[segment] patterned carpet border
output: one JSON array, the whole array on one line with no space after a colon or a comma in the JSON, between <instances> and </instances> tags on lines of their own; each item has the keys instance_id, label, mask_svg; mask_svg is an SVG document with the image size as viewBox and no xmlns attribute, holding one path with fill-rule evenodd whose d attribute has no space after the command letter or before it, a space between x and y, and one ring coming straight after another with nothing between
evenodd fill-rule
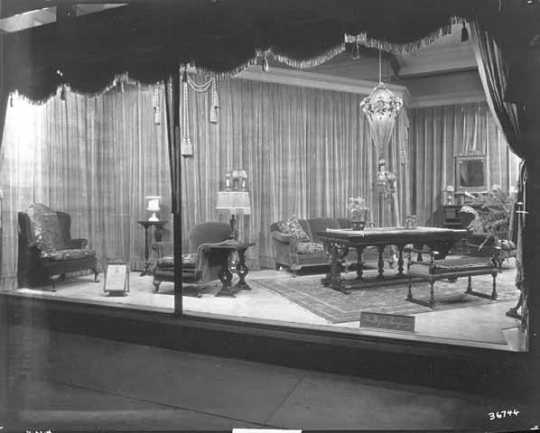
<instances>
[{"instance_id":1,"label":"patterned carpet border","mask_svg":"<svg viewBox=\"0 0 540 433\"><path fill-rule=\"evenodd\" d=\"M323 286L320 282L322 275L309 275L292 278L266 279L257 279L256 283L267 289L271 290L322 318L334 323L340 323L358 321L362 311L409 315L433 311L430 308L406 301L407 289L406 281L391 286L373 287L362 289L354 289L351 294L347 295ZM465 294L468 278L460 278L455 282L441 281L435 282L435 290L436 310L444 310L469 307L497 302L516 300L519 296L519 292L513 284L513 270L509 269L502 272L497 279L497 289L498 297L496 301ZM491 276L473 277L473 290L491 294ZM421 282L413 285L413 295L418 299L428 300L429 295L429 283Z\"/></svg>"}]
</instances>

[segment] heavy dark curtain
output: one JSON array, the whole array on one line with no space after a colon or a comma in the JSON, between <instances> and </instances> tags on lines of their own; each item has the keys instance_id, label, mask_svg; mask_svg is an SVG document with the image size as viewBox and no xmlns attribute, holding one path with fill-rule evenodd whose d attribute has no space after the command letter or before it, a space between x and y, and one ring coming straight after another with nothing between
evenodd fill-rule
<instances>
[{"instance_id":1,"label":"heavy dark curtain","mask_svg":"<svg viewBox=\"0 0 540 433\"><path fill-rule=\"evenodd\" d=\"M359 104L364 95L238 79L218 80L218 88L220 103L218 124L209 122L211 96L188 90L189 129L194 155L181 158L182 194L182 230L185 236L195 224L210 220L228 221L230 215L216 211L217 192L224 181L226 170L241 169L247 170L252 215L240 217L240 237L256 242L256 246L247 251L251 266L273 266L270 224L294 215L300 218L348 216L347 199L353 196L364 196L372 209L370 219L377 222L377 208L373 185L376 168L375 154L367 122ZM405 216L407 211L408 171L401 150L407 151L408 127L406 111L401 114L389 146L385 151L389 169L397 175L401 215ZM390 225L391 210L387 209L385 222Z\"/></svg>"},{"instance_id":2,"label":"heavy dark curtain","mask_svg":"<svg viewBox=\"0 0 540 433\"><path fill-rule=\"evenodd\" d=\"M419 224L438 225L442 223L440 211L442 203L442 192L449 185L454 186L456 173L455 164L456 156L485 155L487 159L487 173L490 186L497 185L507 192L512 188L517 188L519 158L510 151L504 135L485 103L444 106L414 109L410 110L410 161L412 190L412 206L416 213Z\"/></svg>"},{"instance_id":3,"label":"heavy dark curtain","mask_svg":"<svg viewBox=\"0 0 540 433\"><path fill-rule=\"evenodd\" d=\"M530 30L528 25L516 26L509 33L501 23L531 21L530 13L523 9L518 1L505 1L503 10L498 1L442 0L376 0L359 2L355 0L328 1L324 0L274 0L270 2L254 2L250 0L213 1L187 0L181 2L164 0L157 2L133 2L126 6L95 14L62 20L57 23L6 35L7 89L16 90L35 100L43 99L54 93L58 85L65 82L75 90L82 92L98 92L111 82L115 75L128 72L132 78L148 84L165 80L182 64L188 63L216 72L232 71L254 58L257 52L269 49L278 54L297 60L309 59L321 55L342 44L344 33L367 33L370 37L394 43L405 43L428 37L449 23L453 17L475 18L506 48L510 41L523 38L522 33Z\"/></svg>"},{"instance_id":4,"label":"heavy dark curtain","mask_svg":"<svg viewBox=\"0 0 540 433\"><path fill-rule=\"evenodd\" d=\"M524 152L519 142L520 138L520 129L518 113L518 106L513 103L506 102L504 98L507 86L509 70L507 65L497 44L490 34L481 28L477 21L473 21L470 26L472 35L472 40L480 78L483 86L487 101L495 119L504 135L509 146L518 156L523 157Z\"/></svg>"},{"instance_id":5,"label":"heavy dark curtain","mask_svg":"<svg viewBox=\"0 0 540 433\"><path fill-rule=\"evenodd\" d=\"M70 213L72 220L72 237L88 238L90 247L96 250L100 261L107 259L123 259L140 269L144 254L144 240L143 231L136 220L147 219L145 195L159 195L163 197L162 216L168 219L171 192L165 118L159 125L155 124L153 107L156 101L154 89L126 85L123 93L119 87L100 96L91 98L67 92L65 102L59 97L52 98L44 105L33 105L16 96L8 110L0 163L0 187L4 193L2 219L4 223L2 268L3 288L12 287L16 280L17 246L17 211L24 211L31 202L41 202L55 209ZM165 239L170 236L170 226L166 226ZM163 91L159 98L163 104Z\"/></svg>"}]
</instances>

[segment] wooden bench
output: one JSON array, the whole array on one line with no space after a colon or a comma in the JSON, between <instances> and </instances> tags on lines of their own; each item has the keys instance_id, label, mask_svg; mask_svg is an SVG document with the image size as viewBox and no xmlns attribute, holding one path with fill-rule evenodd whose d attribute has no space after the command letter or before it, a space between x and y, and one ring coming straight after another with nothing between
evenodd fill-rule
<instances>
[{"instance_id":1,"label":"wooden bench","mask_svg":"<svg viewBox=\"0 0 540 433\"><path fill-rule=\"evenodd\" d=\"M497 298L496 285L496 278L499 271L497 264L490 257L479 257L451 258L443 260L436 260L437 251L430 252L430 261L412 261L409 252L408 273L408 291L407 300L414 303L434 309L435 302L434 295L434 285L436 281L445 279L453 281L460 277L468 277L468 284L465 293L467 294L494 300ZM487 275L491 274L493 279L491 295L472 290L472 276ZM412 286L413 278L415 281L422 280L430 282L430 300L426 301L414 298L412 292Z\"/></svg>"}]
</instances>

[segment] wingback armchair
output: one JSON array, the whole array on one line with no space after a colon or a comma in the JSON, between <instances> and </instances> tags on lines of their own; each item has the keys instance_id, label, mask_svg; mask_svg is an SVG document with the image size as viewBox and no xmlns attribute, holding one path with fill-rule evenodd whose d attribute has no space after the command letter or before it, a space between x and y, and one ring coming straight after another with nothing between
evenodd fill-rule
<instances>
[{"instance_id":1,"label":"wingback armchair","mask_svg":"<svg viewBox=\"0 0 540 433\"><path fill-rule=\"evenodd\" d=\"M32 287L50 284L55 291L55 282L52 277L58 275L61 279L65 278L66 273L87 270L93 271L95 281L98 281L97 259L95 251L88 248L88 243L86 239L71 239L71 216L65 212L55 211L40 203L33 203L25 212L18 212L18 281L19 287Z\"/></svg>"},{"instance_id":2,"label":"wingback armchair","mask_svg":"<svg viewBox=\"0 0 540 433\"><path fill-rule=\"evenodd\" d=\"M203 284L217 279L220 271L226 266L229 256L229 251L222 249L213 249L205 247L229 240L232 236L231 226L227 223L213 222L207 222L196 225L189 234L189 252L182 253L182 281L192 285L184 287L184 293L192 296L201 297L198 288ZM158 256L153 273L153 285L157 293L162 281L174 282L174 260L171 242L155 242L152 247ZM195 290L187 290L189 288Z\"/></svg>"}]
</instances>

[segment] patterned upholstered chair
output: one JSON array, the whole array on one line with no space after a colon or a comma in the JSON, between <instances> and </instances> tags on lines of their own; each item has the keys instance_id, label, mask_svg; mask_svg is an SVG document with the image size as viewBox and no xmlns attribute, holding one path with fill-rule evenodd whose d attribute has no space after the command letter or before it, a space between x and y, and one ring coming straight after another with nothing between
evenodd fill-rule
<instances>
[{"instance_id":1,"label":"patterned upholstered chair","mask_svg":"<svg viewBox=\"0 0 540 433\"><path fill-rule=\"evenodd\" d=\"M200 297L200 289L204 284L217 279L220 271L229 259L229 252L225 250L208 249L204 247L231 239L232 235L231 226L226 223L214 222L206 222L195 226L191 231L189 237L189 252L182 254L182 281L190 284L183 287L185 295ZM162 281L174 282L175 269L174 269L173 246L171 242L155 242L152 247L156 253L158 258L153 271L153 285L157 293Z\"/></svg>"},{"instance_id":2,"label":"patterned upholstered chair","mask_svg":"<svg viewBox=\"0 0 540 433\"><path fill-rule=\"evenodd\" d=\"M88 270L92 270L96 281L98 281L98 275L96 254L94 250L89 250L86 239L72 239L70 231L71 227L71 218L69 214L63 212L55 211L40 203L33 203L25 212L18 212L18 243L19 247L18 258L18 287L34 287L50 284L55 291L55 280L51 277L58 276L63 280L67 273Z\"/></svg>"}]
</instances>

